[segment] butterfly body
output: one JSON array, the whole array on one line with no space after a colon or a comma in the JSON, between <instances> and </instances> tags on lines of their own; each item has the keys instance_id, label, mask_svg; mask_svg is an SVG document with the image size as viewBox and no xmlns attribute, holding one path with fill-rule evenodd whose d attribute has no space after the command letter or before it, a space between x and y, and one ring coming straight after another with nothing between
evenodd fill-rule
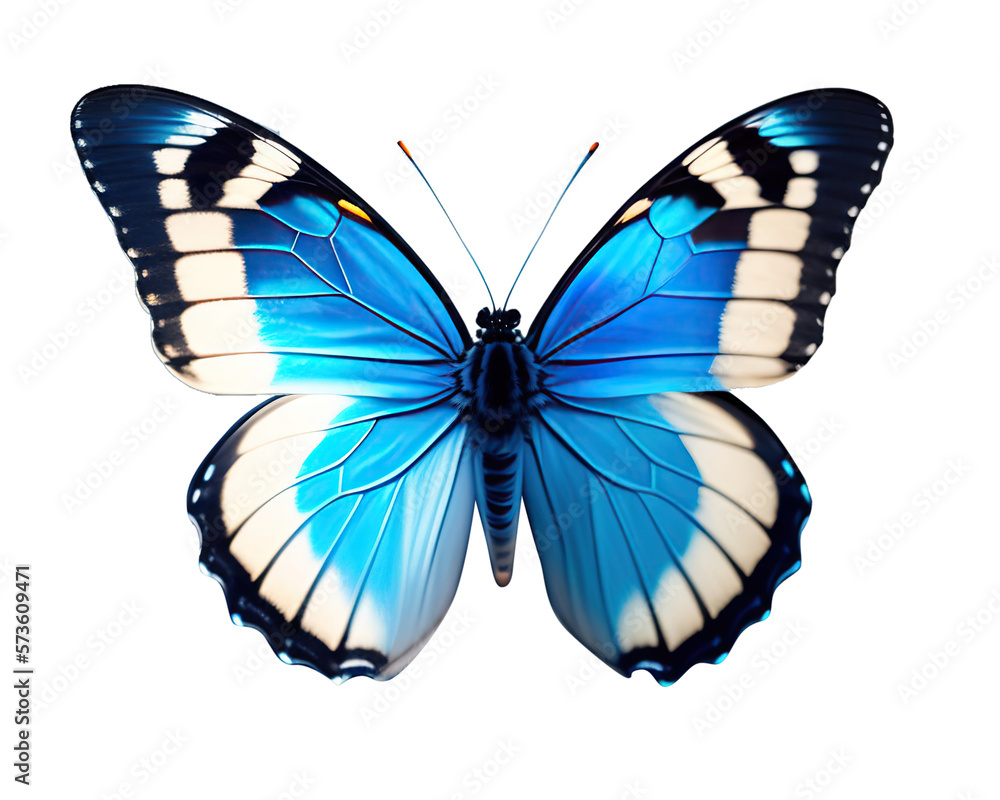
<instances>
[{"instance_id":1,"label":"butterfly body","mask_svg":"<svg viewBox=\"0 0 1000 800\"><path fill-rule=\"evenodd\" d=\"M528 419L545 399L539 388L543 376L531 350L525 344L517 326L521 317L516 309L490 311L484 307L477 316L477 340L465 352L456 372L458 391L455 396L463 420L470 428L470 446L474 451L474 464L477 476L477 495L495 579L500 586L507 585L511 577L520 503L522 474L523 440Z\"/></svg>"},{"instance_id":2,"label":"butterfly body","mask_svg":"<svg viewBox=\"0 0 1000 800\"><path fill-rule=\"evenodd\" d=\"M201 563L222 585L233 620L258 628L283 660L310 666L333 678L391 678L416 656L448 611L458 585L474 513L478 507L497 584L509 582L522 503L536 545L548 596L559 621L592 653L624 676L642 668L666 685L697 663L720 661L746 626L767 617L776 587L800 565L800 535L812 507L805 480L774 432L727 389L767 385L792 375L817 352L840 260L850 245L852 225L880 179L893 134L888 109L874 97L852 90L822 89L774 100L721 126L667 165L623 204L568 268L522 337L515 309L482 309L474 339L433 273L370 204L314 160L269 130L208 101L155 87L119 86L92 91L75 108L70 128L84 170L136 271L138 295L152 317L153 347L174 376L196 388L219 394L276 395L247 413L212 449L191 480L186 507L202 538Z\"/></svg>"}]
</instances>

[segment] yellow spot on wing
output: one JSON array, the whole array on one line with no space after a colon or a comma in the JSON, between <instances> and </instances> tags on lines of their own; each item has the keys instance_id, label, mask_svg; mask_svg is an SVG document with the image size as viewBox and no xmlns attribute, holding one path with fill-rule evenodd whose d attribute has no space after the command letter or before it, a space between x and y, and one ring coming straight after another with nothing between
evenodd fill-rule
<instances>
[{"instance_id":1,"label":"yellow spot on wing","mask_svg":"<svg viewBox=\"0 0 1000 800\"><path fill-rule=\"evenodd\" d=\"M622 224L632 219L640 214L652 205L652 200L645 198L632 204L622 215L615 224Z\"/></svg>"},{"instance_id":2,"label":"yellow spot on wing","mask_svg":"<svg viewBox=\"0 0 1000 800\"><path fill-rule=\"evenodd\" d=\"M359 207L345 199L342 199L337 202L339 207L360 218L370 223L372 222L368 214Z\"/></svg>"}]
</instances>

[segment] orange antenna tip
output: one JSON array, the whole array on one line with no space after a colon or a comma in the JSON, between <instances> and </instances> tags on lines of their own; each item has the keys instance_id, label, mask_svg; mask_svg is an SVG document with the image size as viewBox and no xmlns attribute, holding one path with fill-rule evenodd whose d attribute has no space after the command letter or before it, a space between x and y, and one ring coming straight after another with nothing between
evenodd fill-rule
<instances>
[{"instance_id":1,"label":"orange antenna tip","mask_svg":"<svg viewBox=\"0 0 1000 800\"><path fill-rule=\"evenodd\" d=\"M408 158L412 160L412 156L410 152L407 147L402 140L398 140L397 144L402 150Z\"/></svg>"},{"instance_id":2,"label":"orange antenna tip","mask_svg":"<svg viewBox=\"0 0 1000 800\"><path fill-rule=\"evenodd\" d=\"M591 154L594 153L599 146L599 142L595 141L590 147L588 152Z\"/></svg>"}]
</instances>

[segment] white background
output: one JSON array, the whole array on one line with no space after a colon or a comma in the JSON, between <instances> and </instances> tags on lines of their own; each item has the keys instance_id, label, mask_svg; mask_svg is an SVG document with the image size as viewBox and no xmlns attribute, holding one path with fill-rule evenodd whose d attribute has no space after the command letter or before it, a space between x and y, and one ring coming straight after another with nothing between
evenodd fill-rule
<instances>
[{"instance_id":1,"label":"white background","mask_svg":"<svg viewBox=\"0 0 1000 800\"><path fill-rule=\"evenodd\" d=\"M16 0L5 5L0 71L4 75L0 255L3 260L4 521L0 546L2 642L13 639L13 564L31 563L35 686L33 786L12 792L49 798L306 797L839 797L1000 798L996 761L1000 608L996 506L996 278L980 268L996 259L997 9L986 4L858 2L580 3L365 2L347 5L239 0L149 3ZM134 296L130 269L79 169L68 130L69 112L83 92L117 82L151 82L203 96L270 126L328 166L384 214L441 277L469 322L486 297L462 251L419 179L400 173L399 137L417 151L438 127L444 138L421 162L501 296L542 224L530 205L547 206L588 143L600 138L602 147L568 196L513 298L528 322L571 258L630 193L678 152L726 120L772 98L817 86L847 86L876 94L895 114L896 140L881 187L862 216L827 319L825 344L800 376L771 388L740 392L794 452L816 500L803 540L804 569L779 588L770 620L747 630L722 666L697 666L672 688L661 689L644 672L626 681L592 659L554 619L525 520L511 587L494 586L477 518L458 598L428 652L394 682L332 684L313 671L280 664L256 632L231 625L219 586L197 570L196 539L185 512L185 486L206 451L257 398L200 395L169 376L150 351L147 317ZM11 786L14 691L0 691L4 720L0 780ZM117 449L125 462L99 481L91 475ZM100 485L82 503L66 503L88 475ZM358 36L374 13L390 20L366 42Z\"/></svg>"}]
</instances>

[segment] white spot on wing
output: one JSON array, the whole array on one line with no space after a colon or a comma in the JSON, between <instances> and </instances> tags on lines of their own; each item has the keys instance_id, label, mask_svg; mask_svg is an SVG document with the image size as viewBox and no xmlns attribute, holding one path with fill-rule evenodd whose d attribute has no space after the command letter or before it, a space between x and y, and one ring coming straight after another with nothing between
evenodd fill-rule
<instances>
[{"instance_id":1,"label":"white spot on wing","mask_svg":"<svg viewBox=\"0 0 1000 800\"><path fill-rule=\"evenodd\" d=\"M714 618L725 608L728 603L742 591L742 579L718 547L707 537L700 533L696 533L691 540L687 550L681 558L683 568L693 584L710 615Z\"/></svg>"},{"instance_id":2,"label":"white spot on wing","mask_svg":"<svg viewBox=\"0 0 1000 800\"><path fill-rule=\"evenodd\" d=\"M179 134L172 134L164 138L164 143L168 145L189 146L196 146L205 143L205 138L198 136Z\"/></svg>"},{"instance_id":3,"label":"white spot on wing","mask_svg":"<svg viewBox=\"0 0 1000 800\"><path fill-rule=\"evenodd\" d=\"M269 181L244 177L237 177L225 181L222 187L223 193L215 205L224 208L238 208L260 210L258 203L259 199L274 185Z\"/></svg>"},{"instance_id":4,"label":"white spot on wing","mask_svg":"<svg viewBox=\"0 0 1000 800\"><path fill-rule=\"evenodd\" d=\"M303 612L302 625L303 629L320 639L330 648L335 650L340 644L345 632L352 608L350 598L338 584L328 590L311 597Z\"/></svg>"},{"instance_id":5,"label":"white spot on wing","mask_svg":"<svg viewBox=\"0 0 1000 800\"><path fill-rule=\"evenodd\" d=\"M772 204L761 197L761 187L758 181L750 176L742 175L712 185L714 189L724 198L723 210L734 208L747 208L767 206Z\"/></svg>"},{"instance_id":6,"label":"white spot on wing","mask_svg":"<svg viewBox=\"0 0 1000 800\"><path fill-rule=\"evenodd\" d=\"M225 477L221 497L225 524L230 531L242 521L242 525L231 540L230 551L250 575L251 579L256 580L286 540L306 520L307 514L297 509L293 491L279 494L258 507L259 497L247 498L248 484L243 476ZM268 496L277 489L272 486Z\"/></svg>"},{"instance_id":7,"label":"white spot on wing","mask_svg":"<svg viewBox=\"0 0 1000 800\"><path fill-rule=\"evenodd\" d=\"M682 164L683 166L687 166L709 149L720 141L720 137L716 137L703 143L694 149L683 159Z\"/></svg>"},{"instance_id":8,"label":"white spot on wing","mask_svg":"<svg viewBox=\"0 0 1000 800\"><path fill-rule=\"evenodd\" d=\"M745 447L753 447L754 442L748 431L738 420L718 406L689 393L673 392L649 396L649 402L669 424L674 431L723 440Z\"/></svg>"},{"instance_id":9,"label":"white spot on wing","mask_svg":"<svg viewBox=\"0 0 1000 800\"><path fill-rule=\"evenodd\" d=\"M253 352L265 349L260 340L256 300L213 300L192 305L180 313L179 321L183 335L190 351L194 356L215 355L227 353Z\"/></svg>"},{"instance_id":10,"label":"white spot on wing","mask_svg":"<svg viewBox=\"0 0 1000 800\"><path fill-rule=\"evenodd\" d=\"M622 215L618 220L616 224L622 224L632 219L640 214L652 205L652 200L645 198L634 202Z\"/></svg>"},{"instance_id":11,"label":"white spot on wing","mask_svg":"<svg viewBox=\"0 0 1000 800\"><path fill-rule=\"evenodd\" d=\"M318 554L308 534L294 537L276 560L261 583L260 596L269 601L282 613L286 620L293 620L323 564L325 554Z\"/></svg>"},{"instance_id":12,"label":"white spot on wing","mask_svg":"<svg viewBox=\"0 0 1000 800\"><path fill-rule=\"evenodd\" d=\"M756 356L721 354L714 359L710 371L725 388L751 387L768 385L786 379L790 374L791 365L782 359Z\"/></svg>"},{"instance_id":13,"label":"white spot on wing","mask_svg":"<svg viewBox=\"0 0 1000 800\"><path fill-rule=\"evenodd\" d=\"M767 533L760 524L742 509L712 490L701 486L698 491L698 504L694 517L714 538L745 575L750 575L771 545L771 541Z\"/></svg>"},{"instance_id":14,"label":"white spot on wing","mask_svg":"<svg viewBox=\"0 0 1000 800\"><path fill-rule=\"evenodd\" d=\"M223 212L196 211L171 214L166 218L165 225L168 236L175 251L182 253L209 250L230 249L234 247L232 219Z\"/></svg>"},{"instance_id":15,"label":"white spot on wing","mask_svg":"<svg viewBox=\"0 0 1000 800\"><path fill-rule=\"evenodd\" d=\"M196 359L179 370L171 370L187 383L203 391L219 394L252 394L271 393L279 357L270 353L249 353L215 358Z\"/></svg>"},{"instance_id":16,"label":"white spot on wing","mask_svg":"<svg viewBox=\"0 0 1000 800\"><path fill-rule=\"evenodd\" d=\"M296 433L307 431L322 431L330 427L342 411L350 406L353 401L347 397L336 395L304 395L279 399L268 405L265 410L255 415L253 424L240 439L237 452L242 453L261 446L269 442L286 438Z\"/></svg>"},{"instance_id":17,"label":"white spot on wing","mask_svg":"<svg viewBox=\"0 0 1000 800\"><path fill-rule=\"evenodd\" d=\"M732 292L735 297L756 298L771 298L790 301L799 295L801 287L802 259L791 253L747 250L742 252L736 264Z\"/></svg>"},{"instance_id":18,"label":"white spot on wing","mask_svg":"<svg viewBox=\"0 0 1000 800\"><path fill-rule=\"evenodd\" d=\"M243 254L237 251L224 251L194 254L183 256L176 261L174 271L175 280L182 298L186 301L191 302L221 298L245 296L248 292Z\"/></svg>"},{"instance_id":19,"label":"white spot on wing","mask_svg":"<svg viewBox=\"0 0 1000 800\"><path fill-rule=\"evenodd\" d=\"M664 571L653 597L655 611L668 648L674 650L702 628L704 620L692 590L682 574L674 565Z\"/></svg>"},{"instance_id":20,"label":"white spot on wing","mask_svg":"<svg viewBox=\"0 0 1000 800\"><path fill-rule=\"evenodd\" d=\"M286 176L255 163L251 163L243 168L239 173L239 177L255 179L269 183L278 183L287 180Z\"/></svg>"},{"instance_id":21,"label":"white spot on wing","mask_svg":"<svg viewBox=\"0 0 1000 800\"><path fill-rule=\"evenodd\" d=\"M708 183L713 183L738 177L744 174L740 166L734 162L730 162L714 169L699 176L699 180Z\"/></svg>"},{"instance_id":22,"label":"white spot on wing","mask_svg":"<svg viewBox=\"0 0 1000 800\"><path fill-rule=\"evenodd\" d=\"M792 179L788 182L783 200L783 204L790 207L803 209L811 206L816 202L818 182L814 179L806 177L798 177Z\"/></svg>"},{"instance_id":23,"label":"white spot on wing","mask_svg":"<svg viewBox=\"0 0 1000 800\"><path fill-rule=\"evenodd\" d=\"M803 248L808 238L811 219L809 213L781 208L759 210L752 215L749 223L747 241L749 247L759 249L775 249L795 252Z\"/></svg>"},{"instance_id":24,"label":"white spot on wing","mask_svg":"<svg viewBox=\"0 0 1000 800\"><path fill-rule=\"evenodd\" d=\"M160 181L158 187L159 200L162 208L170 210L186 209L191 207L191 201L188 183L185 179L177 178L168 178Z\"/></svg>"},{"instance_id":25,"label":"white spot on wing","mask_svg":"<svg viewBox=\"0 0 1000 800\"><path fill-rule=\"evenodd\" d=\"M723 140L718 140L686 165L690 174L698 176L704 175L727 165L735 163L728 149L728 143Z\"/></svg>"},{"instance_id":26,"label":"white spot on wing","mask_svg":"<svg viewBox=\"0 0 1000 800\"><path fill-rule=\"evenodd\" d=\"M622 609L616 624L615 632L618 645L622 652L627 652L643 646L657 646L658 638L655 622L647 602L643 594L637 589L633 593Z\"/></svg>"},{"instance_id":27,"label":"white spot on wing","mask_svg":"<svg viewBox=\"0 0 1000 800\"><path fill-rule=\"evenodd\" d=\"M694 461L702 479L702 483L727 497L748 512L764 526L770 528L777 518L779 499L777 484L765 462L752 452L708 439L689 436L681 436L682 441Z\"/></svg>"},{"instance_id":28,"label":"white spot on wing","mask_svg":"<svg viewBox=\"0 0 1000 800\"><path fill-rule=\"evenodd\" d=\"M253 163L286 177L292 177L298 170L299 166L297 161L278 148L270 141L258 139L254 139L252 143L254 150L252 158Z\"/></svg>"},{"instance_id":29,"label":"white spot on wing","mask_svg":"<svg viewBox=\"0 0 1000 800\"><path fill-rule=\"evenodd\" d=\"M758 356L779 356L787 350L792 336L797 315L789 306L782 302L762 300L745 300L737 299L727 303L720 321L719 352L739 354L746 353Z\"/></svg>"},{"instance_id":30,"label":"white spot on wing","mask_svg":"<svg viewBox=\"0 0 1000 800\"><path fill-rule=\"evenodd\" d=\"M819 160L819 155L816 151L808 150L797 150L790 153L788 157L793 170L798 174L803 175L811 174L818 168Z\"/></svg>"}]
</instances>

